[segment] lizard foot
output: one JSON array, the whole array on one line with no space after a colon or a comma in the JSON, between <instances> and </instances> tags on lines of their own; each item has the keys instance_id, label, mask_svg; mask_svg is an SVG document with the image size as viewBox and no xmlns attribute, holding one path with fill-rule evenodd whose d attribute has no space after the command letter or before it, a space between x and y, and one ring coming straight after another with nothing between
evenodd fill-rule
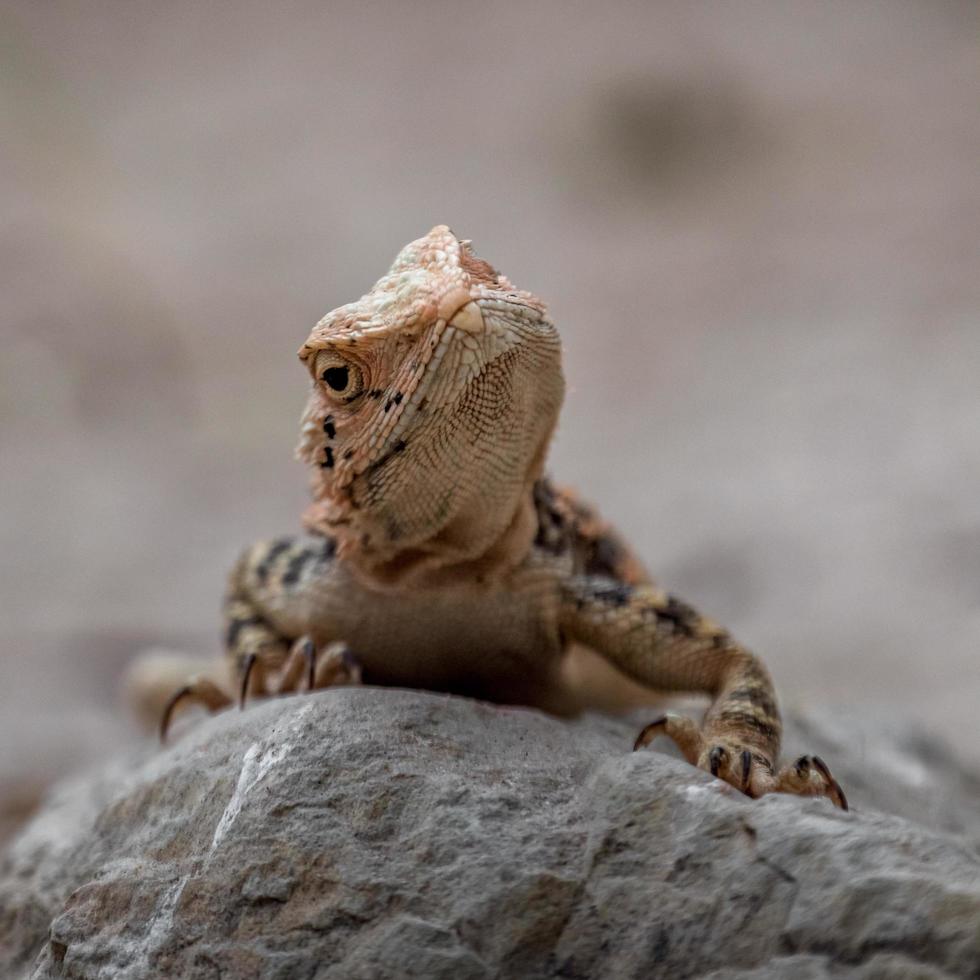
<instances>
[{"instance_id":1,"label":"lizard foot","mask_svg":"<svg viewBox=\"0 0 980 980\"><path fill-rule=\"evenodd\" d=\"M240 669L239 706L243 707L247 696L269 694L282 695L296 692L302 684L306 692L329 687L361 683L361 667L348 646L341 642L330 643L321 651L310 637L302 637L294 643L286 660L277 672L268 672L253 654L245 658ZM271 673L267 680L266 673Z\"/></svg>"},{"instance_id":2,"label":"lizard foot","mask_svg":"<svg viewBox=\"0 0 980 980\"><path fill-rule=\"evenodd\" d=\"M292 694L302 685L307 692L328 687L361 683L361 666L345 643L331 643L320 652L313 641L305 637L296 641L280 668L270 667L263 658L253 653L242 658L237 669L237 703L241 710L249 697ZM159 726L160 741L164 743L175 711L188 703L198 703L213 713L232 704L234 699L213 679L201 674L193 676L170 696L163 709Z\"/></svg>"},{"instance_id":3,"label":"lizard foot","mask_svg":"<svg viewBox=\"0 0 980 980\"><path fill-rule=\"evenodd\" d=\"M634 751L645 746L661 734L673 740L689 763L709 772L750 797L757 798L769 792L780 792L798 795L826 795L839 809L848 810L845 794L824 762L818 756L804 756L775 774L772 762L758 751L738 744L730 738L707 738L692 720L684 717L668 714L647 725L640 733L634 744Z\"/></svg>"}]
</instances>

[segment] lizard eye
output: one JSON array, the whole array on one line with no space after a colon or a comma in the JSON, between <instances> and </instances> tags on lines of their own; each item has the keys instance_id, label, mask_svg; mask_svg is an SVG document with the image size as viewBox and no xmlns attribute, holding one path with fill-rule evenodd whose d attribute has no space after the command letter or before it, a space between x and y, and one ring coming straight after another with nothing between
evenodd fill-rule
<instances>
[{"instance_id":1,"label":"lizard eye","mask_svg":"<svg viewBox=\"0 0 980 980\"><path fill-rule=\"evenodd\" d=\"M359 395L363 389L362 373L356 365L346 362L329 352L323 352L318 357L316 363L316 374L319 379L329 390L331 394L348 402Z\"/></svg>"},{"instance_id":2,"label":"lizard eye","mask_svg":"<svg viewBox=\"0 0 980 980\"><path fill-rule=\"evenodd\" d=\"M329 387L338 392L344 392L349 385L349 368L336 366L326 369L323 373L322 379L326 382Z\"/></svg>"}]
</instances>

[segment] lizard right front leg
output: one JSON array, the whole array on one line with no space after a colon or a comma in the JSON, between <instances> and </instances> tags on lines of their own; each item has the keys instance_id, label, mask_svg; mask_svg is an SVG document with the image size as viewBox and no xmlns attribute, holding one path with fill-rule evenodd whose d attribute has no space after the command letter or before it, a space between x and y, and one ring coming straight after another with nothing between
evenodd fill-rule
<instances>
[{"instance_id":1,"label":"lizard right front leg","mask_svg":"<svg viewBox=\"0 0 980 980\"><path fill-rule=\"evenodd\" d=\"M221 710L236 698L241 707L248 696L291 693L305 683L307 689L360 682L360 669L344 644L331 643L321 650L309 634L311 624L292 632L284 629L275 614L302 600L304 595L323 575L333 556L333 542L325 538L303 538L281 538L258 544L245 551L232 570L224 606L226 656L223 663L208 671L193 674L171 694L161 714L160 733L164 739L175 709L186 704L199 703L211 711ZM294 626L303 617L291 616Z\"/></svg>"}]
</instances>

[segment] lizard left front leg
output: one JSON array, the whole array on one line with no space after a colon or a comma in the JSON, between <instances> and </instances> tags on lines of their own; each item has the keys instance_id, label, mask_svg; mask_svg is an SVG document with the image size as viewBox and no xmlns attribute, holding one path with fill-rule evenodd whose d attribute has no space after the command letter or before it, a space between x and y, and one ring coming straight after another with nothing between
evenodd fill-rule
<instances>
[{"instance_id":1,"label":"lizard left front leg","mask_svg":"<svg viewBox=\"0 0 980 980\"><path fill-rule=\"evenodd\" d=\"M782 727L771 678L760 660L732 640L728 633L686 604L651 585L629 585L613 579L587 576L572 578L563 587L560 625L565 634L606 656L631 677L660 690L707 693L713 698L700 729L692 720L670 714L647 726L635 742L638 749L660 734L673 738L689 762L706 770L754 798L773 791L809 795L826 795L841 809L848 809L844 793L820 758L807 755L777 772L774 766L778 758Z\"/></svg>"}]
</instances>

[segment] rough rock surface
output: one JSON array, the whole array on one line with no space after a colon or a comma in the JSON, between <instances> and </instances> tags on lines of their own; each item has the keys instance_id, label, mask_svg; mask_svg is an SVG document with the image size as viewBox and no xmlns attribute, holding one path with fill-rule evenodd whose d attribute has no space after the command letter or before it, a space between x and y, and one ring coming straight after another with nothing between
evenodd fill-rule
<instances>
[{"instance_id":1,"label":"rough rock surface","mask_svg":"<svg viewBox=\"0 0 980 980\"><path fill-rule=\"evenodd\" d=\"M8 849L0 867L0 976L45 978L352 978L627 977L795 978L980 977L980 787L941 750L811 720L791 733L827 755L852 796L852 813L837 812L827 801L772 796L754 803L664 753L628 751L633 724L595 717L569 723L529 711L416 692L342 688L226 713L186 729L166 751L143 746L99 772L62 784Z\"/></svg>"}]
</instances>

